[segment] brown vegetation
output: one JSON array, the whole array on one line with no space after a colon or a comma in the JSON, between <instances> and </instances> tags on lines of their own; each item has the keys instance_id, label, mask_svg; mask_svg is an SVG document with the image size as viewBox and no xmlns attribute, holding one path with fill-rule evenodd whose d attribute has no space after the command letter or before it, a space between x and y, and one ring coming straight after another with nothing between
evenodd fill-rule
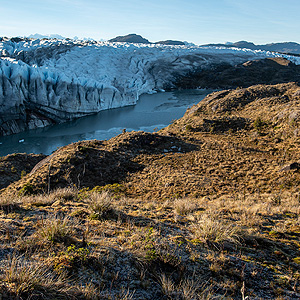
<instances>
[{"instance_id":1,"label":"brown vegetation","mask_svg":"<svg viewBox=\"0 0 300 300\"><path fill-rule=\"evenodd\" d=\"M140 132L124 133L108 141L85 141L63 147L42 161L30 172L1 191L0 208L0 295L5 299L300 299L300 254L300 173L299 129L300 115L300 87L293 83L270 86L254 86L249 88L215 92L187 111L184 117L157 133L153 134Z\"/></svg>"}]
</instances>

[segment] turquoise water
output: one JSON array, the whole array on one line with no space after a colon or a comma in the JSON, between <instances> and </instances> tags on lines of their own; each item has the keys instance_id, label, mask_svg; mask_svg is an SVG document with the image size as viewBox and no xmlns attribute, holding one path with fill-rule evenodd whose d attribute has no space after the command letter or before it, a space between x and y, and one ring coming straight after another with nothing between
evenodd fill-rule
<instances>
[{"instance_id":1,"label":"turquoise water","mask_svg":"<svg viewBox=\"0 0 300 300\"><path fill-rule=\"evenodd\" d=\"M97 114L78 119L74 121L33 130L23 132L18 134L0 138L0 157L12 153L39 153L50 154L60 147L77 141L94 139L103 140L108 139L121 133L124 128L128 131L136 130L141 130L149 132L160 129L168 125L174 120L182 117L188 107L199 102L211 91L203 90L186 90L180 91L161 93L150 95L142 95L136 106L131 106L110 110L102 111Z\"/></svg>"}]
</instances>

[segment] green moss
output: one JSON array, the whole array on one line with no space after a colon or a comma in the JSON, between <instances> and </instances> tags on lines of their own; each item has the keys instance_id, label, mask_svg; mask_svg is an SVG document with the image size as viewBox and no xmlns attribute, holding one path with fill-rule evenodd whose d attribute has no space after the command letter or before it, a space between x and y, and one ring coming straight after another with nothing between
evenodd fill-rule
<instances>
[{"instance_id":1,"label":"green moss","mask_svg":"<svg viewBox=\"0 0 300 300\"><path fill-rule=\"evenodd\" d=\"M263 128L267 126L267 124L261 117L257 117L253 124L254 127L256 131L260 134Z\"/></svg>"},{"instance_id":2,"label":"green moss","mask_svg":"<svg viewBox=\"0 0 300 300\"><path fill-rule=\"evenodd\" d=\"M88 152L89 149L92 149L90 147L82 146L78 146L78 148L79 152L84 153Z\"/></svg>"},{"instance_id":3,"label":"green moss","mask_svg":"<svg viewBox=\"0 0 300 300\"><path fill-rule=\"evenodd\" d=\"M67 248L67 255L68 255L70 260L73 261L86 261L90 253L90 250L86 248L80 247L78 248L73 244Z\"/></svg>"},{"instance_id":4,"label":"green moss","mask_svg":"<svg viewBox=\"0 0 300 300\"><path fill-rule=\"evenodd\" d=\"M185 130L188 132L193 132L194 130L194 128L189 124L190 125L186 125Z\"/></svg>"},{"instance_id":5,"label":"green moss","mask_svg":"<svg viewBox=\"0 0 300 300\"><path fill-rule=\"evenodd\" d=\"M292 260L295 262L295 263L300 265L300 257L297 257Z\"/></svg>"},{"instance_id":6,"label":"green moss","mask_svg":"<svg viewBox=\"0 0 300 300\"><path fill-rule=\"evenodd\" d=\"M32 184L28 183L27 183L19 190L18 194L19 196L30 195L34 193L34 190Z\"/></svg>"},{"instance_id":7,"label":"green moss","mask_svg":"<svg viewBox=\"0 0 300 300\"><path fill-rule=\"evenodd\" d=\"M152 261L154 260L157 259L158 255L155 249L152 248L152 249L147 250L145 257L147 259L145 260Z\"/></svg>"},{"instance_id":8,"label":"green moss","mask_svg":"<svg viewBox=\"0 0 300 300\"><path fill-rule=\"evenodd\" d=\"M195 245L202 244L203 244L203 240L202 242L201 240L196 238L197 239L194 239L190 240L191 243Z\"/></svg>"},{"instance_id":9,"label":"green moss","mask_svg":"<svg viewBox=\"0 0 300 300\"><path fill-rule=\"evenodd\" d=\"M102 193L100 192L106 191L110 192L114 194L117 194L124 193L126 189L122 184L115 183L113 184L108 184L104 186L98 186L94 187L91 191L93 192L97 192Z\"/></svg>"}]
</instances>

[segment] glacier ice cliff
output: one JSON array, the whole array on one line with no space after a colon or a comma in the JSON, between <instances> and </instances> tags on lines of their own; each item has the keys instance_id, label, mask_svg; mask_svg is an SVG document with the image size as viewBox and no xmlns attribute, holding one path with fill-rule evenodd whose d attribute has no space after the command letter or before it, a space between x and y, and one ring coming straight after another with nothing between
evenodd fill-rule
<instances>
[{"instance_id":1,"label":"glacier ice cliff","mask_svg":"<svg viewBox=\"0 0 300 300\"><path fill-rule=\"evenodd\" d=\"M263 51L259 51L244 49L192 46L179 46L149 45L83 41L47 39L25 39L17 42L6 38L0 38L0 136L70 120L83 116L96 113L102 110L135 104L141 94L153 91L172 87L173 83L177 78L200 68L208 68L214 64L224 62L234 64L240 63L250 60L268 57L283 56L299 64L300 58Z\"/></svg>"}]
</instances>

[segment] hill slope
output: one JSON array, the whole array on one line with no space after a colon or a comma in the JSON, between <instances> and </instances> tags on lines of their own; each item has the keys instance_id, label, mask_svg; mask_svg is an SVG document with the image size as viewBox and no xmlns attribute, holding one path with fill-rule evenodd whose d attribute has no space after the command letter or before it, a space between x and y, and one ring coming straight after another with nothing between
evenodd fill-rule
<instances>
[{"instance_id":1,"label":"hill slope","mask_svg":"<svg viewBox=\"0 0 300 300\"><path fill-rule=\"evenodd\" d=\"M197 88L199 87L204 88L223 89L241 87L248 87L257 84L274 84L294 81L295 82L300 82L300 67L290 61L283 58L265 58L267 59L254 60L232 66L224 63L213 66L209 69L201 69L190 73L177 79L175 85L180 88L186 89L187 88Z\"/></svg>"},{"instance_id":2,"label":"hill slope","mask_svg":"<svg viewBox=\"0 0 300 300\"><path fill-rule=\"evenodd\" d=\"M0 247L0 293L6 298L18 297L36 299L42 296L48 299L129 299L223 299L227 296L231 299L298 299L300 295L299 274L300 252L299 248L300 216L299 204L300 164L299 136L300 108L300 86L294 83L273 85L259 85L245 88L215 92L187 111L184 117L157 133L132 132L122 134L108 141L83 141L63 147L39 162L30 173L1 190L0 211L0 230L3 237ZM25 281L30 283L23 288Z\"/></svg>"}]
</instances>

